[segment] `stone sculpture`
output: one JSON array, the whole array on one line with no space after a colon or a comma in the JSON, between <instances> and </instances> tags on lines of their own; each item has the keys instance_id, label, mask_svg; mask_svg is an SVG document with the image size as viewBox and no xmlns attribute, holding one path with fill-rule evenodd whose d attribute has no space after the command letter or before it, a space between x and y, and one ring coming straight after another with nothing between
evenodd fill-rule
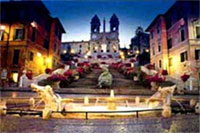
<instances>
[{"instance_id":1,"label":"stone sculpture","mask_svg":"<svg viewBox=\"0 0 200 133\"><path fill-rule=\"evenodd\" d=\"M148 98L148 103L150 108L154 108L160 106L164 107L163 108L162 116L165 117L170 117L171 115L171 97L173 96L175 88L176 88L176 85L169 87L162 87L164 88L159 87L158 91L149 99Z\"/></svg>"},{"instance_id":2,"label":"stone sculpture","mask_svg":"<svg viewBox=\"0 0 200 133\"><path fill-rule=\"evenodd\" d=\"M112 76L109 71L108 68L104 67L102 68L103 70L103 74L102 72L98 79L98 87L102 88L107 87L109 87L110 88L112 84L112 79L113 81Z\"/></svg>"},{"instance_id":3,"label":"stone sculpture","mask_svg":"<svg viewBox=\"0 0 200 133\"><path fill-rule=\"evenodd\" d=\"M54 94L54 93L51 87L48 85L44 87L43 86L39 86L35 84L31 84L31 87L33 91L37 92L44 103L45 106L43 110L43 117L44 119L48 119L51 115L53 110L54 111L62 111L65 107L65 103L62 102L62 98L58 95Z\"/></svg>"}]
</instances>

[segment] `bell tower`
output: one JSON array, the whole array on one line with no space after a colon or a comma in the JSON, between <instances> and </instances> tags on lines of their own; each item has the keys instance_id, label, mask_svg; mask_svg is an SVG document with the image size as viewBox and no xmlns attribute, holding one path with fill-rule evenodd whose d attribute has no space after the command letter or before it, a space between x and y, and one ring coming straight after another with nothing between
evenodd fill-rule
<instances>
[{"instance_id":1,"label":"bell tower","mask_svg":"<svg viewBox=\"0 0 200 133\"><path fill-rule=\"evenodd\" d=\"M118 32L119 28L119 22L118 17L114 14L113 14L110 20L110 32Z\"/></svg>"},{"instance_id":2,"label":"bell tower","mask_svg":"<svg viewBox=\"0 0 200 133\"><path fill-rule=\"evenodd\" d=\"M91 33L99 33L100 31L100 24L101 26L100 21L97 15L96 15L92 18L91 23Z\"/></svg>"}]
</instances>

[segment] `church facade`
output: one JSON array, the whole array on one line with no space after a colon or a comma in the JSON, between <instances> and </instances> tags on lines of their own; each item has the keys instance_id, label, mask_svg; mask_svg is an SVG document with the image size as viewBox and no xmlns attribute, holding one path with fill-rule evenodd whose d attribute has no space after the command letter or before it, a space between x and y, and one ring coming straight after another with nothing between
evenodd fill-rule
<instances>
[{"instance_id":1,"label":"church facade","mask_svg":"<svg viewBox=\"0 0 200 133\"><path fill-rule=\"evenodd\" d=\"M83 57L93 56L93 57L97 58L98 55L100 55L105 58L106 58L111 55L113 56L111 57L118 57L119 55L119 22L118 17L114 14L113 14L109 22L110 26L110 30L108 31L106 31L106 21L104 18L103 23L103 29L104 30L100 31L101 27L101 23L99 18L96 14L92 19L90 23L91 25L90 41L82 41L80 47L80 41L67 42L63 42L63 48L67 46L66 45L70 46L71 50L72 51L76 53L74 54L78 54ZM88 46L83 46L83 45L87 45Z\"/></svg>"}]
</instances>

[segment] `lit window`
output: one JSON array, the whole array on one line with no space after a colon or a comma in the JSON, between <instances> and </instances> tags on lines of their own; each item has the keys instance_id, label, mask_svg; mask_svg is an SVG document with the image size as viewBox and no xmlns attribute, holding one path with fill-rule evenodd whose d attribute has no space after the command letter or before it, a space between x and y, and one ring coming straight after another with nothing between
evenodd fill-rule
<instances>
[{"instance_id":1,"label":"lit window","mask_svg":"<svg viewBox=\"0 0 200 133\"><path fill-rule=\"evenodd\" d=\"M15 83L18 82L18 72L17 71L13 71L12 74L12 78Z\"/></svg>"},{"instance_id":2,"label":"lit window","mask_svg":"<svg viewBox=\"0 0 200 133\"><path fill-rule=\"evenodd\" d=\"M187 60L188 60L187 55L187 51L186 51L180 54L181 60L181 62L183 62Z\"/></svg>"}]
</instances>

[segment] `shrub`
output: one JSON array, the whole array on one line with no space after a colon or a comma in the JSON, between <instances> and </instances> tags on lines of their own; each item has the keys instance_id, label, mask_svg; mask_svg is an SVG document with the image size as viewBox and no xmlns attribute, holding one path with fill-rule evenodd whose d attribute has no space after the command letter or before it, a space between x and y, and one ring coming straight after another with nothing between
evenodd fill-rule
<instances>
[{"instance_id":1,"label":"shrub","mask_svg":"<svg viewBox=\"0 0 200 133\"><path fill-rule=\"evenodd\" d=\"M161 74L164 76L168 75L168 74L167 70L162 70Z\"/></svg>"},{"instance_id":2,"label":"shrub","mask_svg":"<svg viewBox=\"0 0 200 133\"><path fill-rule=\"evenodd\" d=\"M189 79L190 75L185 74L181 76L182 81L185 82Z\"/></svg>"},{"instance_id":3,"label":"shrub","mask_svg":"<svg viewBox=\"0 0 200 133\"><path fill-rule=\"evenodd\" d=\"M59 81L67 80L66 79L63 75L59 74L54 74L50 76L46 79L56 82Z\"/></svg>"},{"instance_id":4,"label":"shrub","mask_svg":"<svg viewBox=\"0 0 200 133\"><path fill-rule=\"evenodd\" d=\"M52 73L52 69L48 68L46 68L45 71L46 74L51 74Z\"/></svg>"}]
</instances>

